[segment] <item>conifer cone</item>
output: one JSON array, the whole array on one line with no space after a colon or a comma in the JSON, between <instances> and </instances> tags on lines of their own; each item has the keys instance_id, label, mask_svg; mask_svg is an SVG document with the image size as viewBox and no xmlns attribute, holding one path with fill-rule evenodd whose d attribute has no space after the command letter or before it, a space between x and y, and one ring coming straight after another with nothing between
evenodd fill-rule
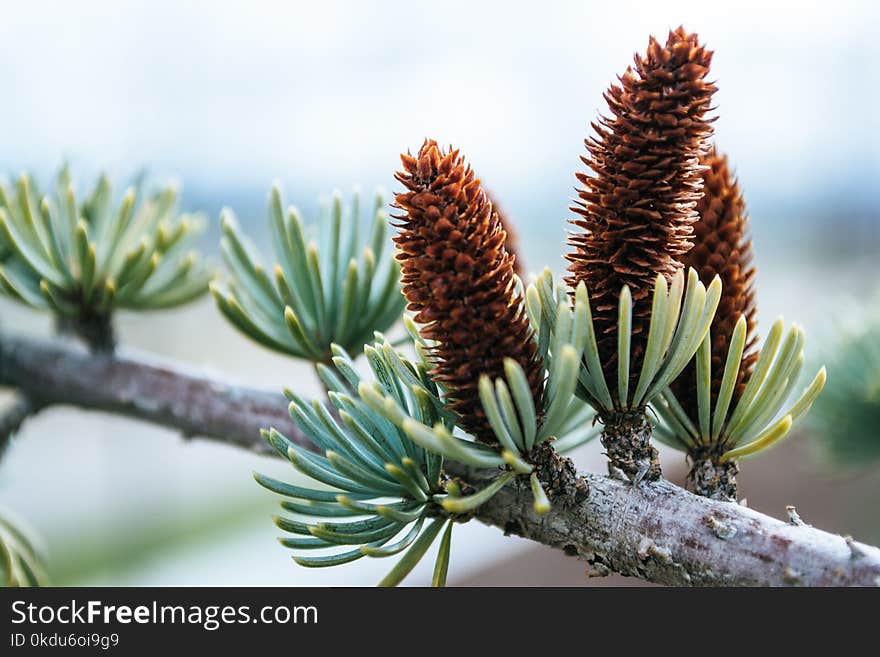
<instances>
[{"instance_id":1,"label":"conifer cone","mask_svg":"<svg viewBox=\"0 0 880 657\"><path fill-rule=\"evenodd\" d=\"M478 378L485 373L494 379L503 375L503 360L508 357L517 361L526 373L536 405L540 399L543 382L542 369L521 298L515 293L513 257L505 248L506 236L499 217L474 173L457 150L443 151L434 140L426 140L416 156L401 155L403 169L395 177L407 190L397 194L395 204L404 214L398 215L397 258L401 262L403 290L416 322L422 325L421 336L438 343L433 351L433 377L446 388L452 408L461 416L463 427L483 442L496 442L483 410L478 393Z\"/></svg>"},{"instance_id":2,"label":"conifer cone","mask_svg":"<svg viewBox=\"0 0 880 657\"><path fill-rule=\"evenodd\" d=\"M705 80L713 53L700 44L697 37L680 27L670 33L664 47L652 36L645 56L635 55L635 62L605 94L612 116L591 124L597 136L584 140L589 156L580 158L595 174L576 173L581 187L571 209L578 215L569 242L575 250L566 257L570 261L568 281L572 287L584 280L588 286L598 338L598 346L608 380L616 380L618 299L623 285L629 285L633 300L631 370L637 378L647 337L651 308L650 296L657 273L670 279L682 266L678 258L689 250L701 187L699 159L705 150L713 119L707 117L715 85Z\"/></svg>"},{"instance_id":3,"label":"conifer cone","mask_svg":"<svg viewBox=\"0 0 880 657\"><path fill-rule=\"evenodd\" d=\"M706 167L703 171L704 193L697 206L700 219L694 226L694 247L682 259L684 266L695 268L702 282L708 284L716 274L722 279L722 295L710 330L711 340L712 400L714 404L720 389L731 335L740 316L744 316L747 323L746 345L729 412L735 407L754 368L757 359L756 308L754 283L755 275L751 240L748 236L748 224L745 203L737 182L730 171L726 155L719 154L714 147L700 162ZM698 418L695 365L692 361L672 385L673 392L691 418Z\"/></svg>"}]
</instances>

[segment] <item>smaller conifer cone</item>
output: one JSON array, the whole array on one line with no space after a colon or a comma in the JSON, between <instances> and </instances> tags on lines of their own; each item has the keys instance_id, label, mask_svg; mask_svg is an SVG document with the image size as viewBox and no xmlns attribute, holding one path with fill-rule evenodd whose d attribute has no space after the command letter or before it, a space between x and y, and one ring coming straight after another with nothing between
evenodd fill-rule
<instances>
[{"instance_id":1,"label":"smaller conifer cone","mask_svg":"<svg viewBox=\"0 0 880 657\"><path fill-rule=\"evenodd\" d=\"M404 212L396 217L398 234L394 239L402 269L403 291L423 337L436 342L432 352L434 378L446 389L452 409L460 415L462 426L480 440L492 443L497 441L484 414L478 391L479 377L484 374L494 379L504 375L504 358L513 358L525 371L536 407L540 408L543 372L521 298L514 290L514 259L505 247L507 236L498 215L474 173L457 150L442 150L434 140L426 140L416 155L401 154L403 169L395 175L406 190L396 194L395 206Z\"/></svg>"},{"instance_id":2,"label":"smaller conifer cone","mask_svg":"<svg viewBox=\"0 0 880 657\"><path fill-rule=\"evenodd\" d=\"M704 193L697 206L700 219L694 226L694 247L683 257L683 265L696 269L702 282L707 284L718 274L722 283L722 295L710 330L711 340L712 399L713 405L720 390L731 335L740 316L745 317L747 324L746 347L737 377L729 413L734 409L753 370L758 356L756 326L755 276L751 240L748 236L748 223L744 200L736 180L730 171L726 155L720 154L713 148L701 161L703 167ZM691 362L673 384L672 390L690 418L696 421L698 417L695 364Z\"/></svg>"}]
</instances>

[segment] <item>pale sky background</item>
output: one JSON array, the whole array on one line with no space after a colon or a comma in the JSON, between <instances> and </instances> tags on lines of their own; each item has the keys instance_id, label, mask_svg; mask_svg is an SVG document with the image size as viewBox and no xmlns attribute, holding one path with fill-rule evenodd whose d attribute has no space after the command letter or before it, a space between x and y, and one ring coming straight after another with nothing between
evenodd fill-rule
<instances>
[{"instance_id":1,"label":"pale sky background","mask_svg":"<svg viewBox=\"0 0 880 657\"><path fill-rule=\"evenodd\" d=\"M281 179L289 200L308 210L319 194L354 185L393 189L399 151L418 148L425 135L460 147L521 229L528 264L560 268L568 202L590 123L605 106L601 94L653 35L683 24L716 51L712 75L719 83L717 137L740 176L752 217L760 275L762 311L810 323L876 283L873 268L829 270L828 258L876 252L880 243L880 13L875 2L625 2L326 2L46 1L0 2L0 171L13 175L30 168L44 180L68 157L82 189L101 168L123 178L146 166L158 180L172 177L182 181L186 208L206 210L214 221L221 206L230 204L253 230L264 227L264 203L272 179ZM374 583L391 564L367 560L329 572L295 568L273 538L274 499L249 478L252 468L290 478L286 466L197 441L184 447L173 433L103 415L53 409L28 424L0 468L0 504L27 518L44 538L56 566L85 574L67 582L137 584L239 584ZM123 313L119 325L126 345L193 362L254 383L304 385L310 371L254 346L225 325L207 301L193 308L149 317ZM472 522L454 540L450 582L530 547ZM0 322L16 330L48 332L47 319L0 300ZM599 445L591 445L577 463L597 471L603 468ZM820 242L824 256L811 256L809 231L837 239ZM817 269L784 270L788 252ZM425 582L429 563L412 580ZM760 509L761 492L748 495Z\"/></svg>"},{"instance_id":2,"label":"pale sky background","mask_svg":"<svg viewBox=\"0 0 880 657\"><path fill-rule=\"evenodd\" d=\"M357 184L391 187L399 151L418 147L426 134L462 148L486 182L523 223L563 220L588 123L605 107L601 93L646 45L649 33L661 36L681 22L716 50L712 75L719 83L717 136L742 178L755 218L772 211L878 207L871 183L880 175L880 25L875 3L867 2L494 2L184 2L43 2L5 2L0 30L0 60L5 80L0 119L3 130L0 169L15 172L26 167L48 175L63 157L70 158L83 178L100 167L127 173L146 165L156 176L181 178L193 201L210 208L234 201L260 210L270 181L278 177L300 205L307 205L317 194Z\"/></svg>"}]
</instances>

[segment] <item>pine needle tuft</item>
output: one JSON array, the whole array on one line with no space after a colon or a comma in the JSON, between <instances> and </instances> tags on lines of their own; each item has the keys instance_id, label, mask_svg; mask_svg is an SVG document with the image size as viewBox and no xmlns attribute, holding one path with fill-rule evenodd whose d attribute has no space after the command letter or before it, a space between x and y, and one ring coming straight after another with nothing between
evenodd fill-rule
<instances>
[{"instance_id":1,"label":"pine needle tuft","mask_svg":"<svg viewBox=\"0 0 880 657\"><path fill-rule=\"evenodd\" d=\"M748 221L744 200L736 179L730 170L726 155L718 153L714 147L702 160L704 193L697 207L700 218L694 226L694 248L683 257L684 266L696 269L702 282L707 283L717 274L722 280L721 300L710 330L711 339L712 403L716 401L721 385L725 362L736 323L741 315L747 320L746 344L733 393L731 409L737 404L758 358L756 325L755 270L753 263L752 242L748 235ZM673 384L672 389L691 419L697 417L697 402L695 366L692 362Z\"/></svg>"}]
</instances>

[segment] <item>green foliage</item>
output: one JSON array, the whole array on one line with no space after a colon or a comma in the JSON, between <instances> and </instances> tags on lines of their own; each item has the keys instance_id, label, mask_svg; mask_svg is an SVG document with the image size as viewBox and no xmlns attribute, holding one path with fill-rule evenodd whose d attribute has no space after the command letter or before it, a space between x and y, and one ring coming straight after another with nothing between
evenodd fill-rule
<instances>
[{"instance_id":1,"label":"green foliage","mask_svg":"<svg viewBox=\"0 0 880 657\"><path fill-rule=\"evenodd\" d=\"M206 291L210 273L190 247L193 236L203 228L201 217L186 215L178 216L175 209L176 190L171 186L142 200L136 188L128 188L118 205L114 205L112 185L103 175L86 199L78 202L68 168L64 166L56 177L53 194L41 195L26 173L21 176L14 191L0 183L0 249L6 256L0 268L0 289L14 299L36 308L50 310L62 317L75 318L110 315L117 308L140 310L167 308L188 302Z\"/></svg>"},{"instance_id":2,"label":"green foliage","mask_svg":"<svg viewBox=\"0 0 880 657\"><path fill-rule=\"evenodd\" d=\"M482 500L499 488L460 498L442 472L443 454L411 439L410 427L442 427L448 432L453 429L438 390L428 374L424 362L411 362L377 333L375 343L364 348L373 379L364 379L347 353L337 345L331 346L333 367L317 365L333 409L332 413L321 400L307 401L288 390L291 418L323 454L316 454L293 443L273 428L263 433L270 444L298 470L316 482L316 488L292 485L256 474L258 483L287 498L281 507L297 516L276 518L276 524L294 537L281 539L282 544L297 551L295 562L308 567L327 567L350 562L366 556L380 558L405 553L380 585L396 585L408 574L438 536L445 523L452 523L458 511L444 510L446 501L462 500L466 503L479 495ZM435 584L443 585L448 567L450 532L448 528L441 542L435 569ZM376 410L376 400L380 400L381 411Z\"/></svg>"},{"instance_id":3,"label":"green foliage","mask_svg":"<svg viewBox=\"0 0 880 657\"><path fill-rule=\"evenodd\" d=\"M549 501L538 480L531 460L534 448L549 440L557 441L561 448L570 450L596 437L592 410L573 394L578 381L579 367L587 335L586 287L580 285L574 309L561 299L552 327L537 328L535 336L543 358L545 385L540 403L536 407L525 372L515 359L506 359L504 363L505 376L493 381L484 374L479 381L479 393L486 416L499 444L499 449L465 438L463 430L454 436L455 415L450 414L444 418L447 422L430 424L409 417L396 398L368 386L361 385L360 395L375 410L399 428L413 441L430 451L474 468L510 467L510 472L485 490L471 496L446 499L443 504L447 512L466 513L475 510L515 475L529 475L537 512L549 511ZM434 346L423 339L411 320L406 319L407 327L424 362ZM386 356L401 376L406 376L406 370L387 343L383 348ZM431 402L443 405L439 395Z\"/></svg>"},{"instance_id":4,"label":"green foliage","mask_svg":"<svg viewBox=\"0 0 880 657\"><path fill-rule=\"evenodd\" d=\"M447 424L427 425L409 417L394 399L362 385L360 396L421 447L474 468L510 467L511 475L529 475L537 512L549 511L549 501L534 472L531 455L535 447L548 440L560 438L559 448L571 449L599 435L593 411L601 415L628 408L635 409L643 407L686 366L710 326L720 295L720 281L716 278L707 290L698 280L695 271L689 273L688 293L684 293L684 275L676 276L670 289L662 276L657 276L647 348L636 390L629 394L629 321L632 309L628 289L622 292L620 306L621 348L617 399L625 402L614 402L601 368L585 283L580 283L571 300L565 286L557 285L548 269L526 291L526 307L544 364L546 383L538 409L532 398L525 373L514 360L505 360L505 376L494 381L484 376L478 385L482 404L501 450L455 436ZM445 500L445 509L463 514L478 507L492 490L465 499ZM411 333L422 351L431 350L410 324Z\"/></svg>"},{"instance_id":5,"label":"green foliage","mask_svg":"<svg viewBox=\"0 0 880 657\"><path fill-rule=\"evenodd\" d=\"M684 273L678 272L669 286L663 276L657 275L653 297L651 320L646 348L636 387L630 391L630 355L632 300L628 288L624 287L620 295L618 332L619 340L617 381L606 381L599 355L587 288L575 291L583 309L569 311L586 313L582 320L572 316L571 325L586 326L586 335L578 337L584 341L575 395L589 403L602 417L621 411L644 409L684 368L693 356L709 329L720 298L721 284L717 276L706 289L699 281L696 272L690 269L685 293ZM551 361L555 356L550 346L559 317L569 305L566 300L569 293L563 284L556 284L549 269L545 269L526 293L528 313L537 334L542 355L550 354ZM609 384L617 387L614 396Z\"/></svg>"},{"instance_id":6,"label":"green foliage","mask_svg":"<svg viewBox=\"0 0 880 657\"><path fill-rule=\"evenodd\" d=\"M0 516L0 586L7 587L30 587L46 585L47 579L40 556L26 536L4 517Z\"/></svg>"},{"instance_id":7,"label":"green foliage","mask_svg":"<svg viewBox=\"0 0 880 657\"><path fill-rule=\"evenodd\" d=\"M833 374L832 380L817 400L809 417L809 424L834 463L843 466L865 466L880 461L880 312L874 311L860 328L843 336L829 353L829 367Z\"/></svg>"},{"instance_id":8,"label":"green foliage","mask_svg":"<svg viewBox=\"0 0 880 657\"><path fill-rule=\"evenodd\" d=\"M471 467L480 468L512 468L513 472L524 474L531 473L533 468L515 453L506 451L499 452L491 447L475 441L461 429L456 427L457 415L446 407L441 390L428 374L427 355L431 348L419 335L411 321L406 324L413 337L420 360L418 377L414 376L412 366L387 342L366 348L365 352L375 372L381 360L385 362L380 381L391 382L383 385L361 381L358 385L359 395L372 410L394 426L410 441L429 452ZM503 486L510 477L505 475L484 490L472 495L461 497L452 489L449 496L439 501L447 512L468 513L475 510ZM408 389L414 394L419 405L434 408L439 416L434 422L410 412L402 391Z\"/></svg>"},{"instance_id":9,"label":"green foliage","mask_svg":"<svg viewBox=\"0 0 880 657\"><path fill-rule=\"evenodd\" d=\"M360 239L360 197L355 193L350 207L344 208L340 194L335 194L330 208L325 209L317 223L317 241L308 241L299 212L293 206L285 212L281 191L277 185L272 190L269 207L269 221L277 262L269 274L261 263L255 248L243 234L230 210L224 210L222 221L222 253L232 278L224 285L212 284L212 290L219 309L237 329L270 349L316 362L328 362L331 356L330 345L335 344L352 353L357 353L371 338L374 330L385 331L399 318L406 303L399 289L400 269L388 245L387 224L381 195L376 194L371 229L365 240Z\"/></svg>"},{"instance_id":10,"label":"green foliage","mask_svg":"<svg viewBox=\"0 0 880 657\"><path fill-rule=\"evenodd\" d=\"M533 450L543 442L552 440L557 450L563 452L573 449L596 437L595 414L587 404L575 396L584 349L587 342L589 313L586 287L582 282L577 288L573 307L567 299L558 299L555 321L542 323L543 314L533 326L543 364L545 384L538 409L534 403L525 372L514 359L506 359L504 364L505 376L492 381L485 375L480 378L479 388L481 401L491 427L502 448L502 457L517 473L530 475L536 512L549 512L550 504L529 462Z\"/></svg>"},{"instance_id":11,"label":"green foliage","mask_svg":"<svg viewBox=\"0 0 880 657\"><path fill-rule=\"evenodd\" d=\"M653 405L664 421L657 431L657 436L669 445L688 451L707 445L719 445L722 449L719 462L755 455L778 443L807 412L824 385L826 377L825 368L821 368L797 400L783 411L796 385L804 360L804 331L797 326L792 326L784 337L784 324L781 318L774 323L763 345L754 370L740 398L728 414L746 340L746 320L742 316L737 323L730 341L720 390L713 409L711 397L711 340L707 332L696 355L698 418L689 418L670 389L664 390Z\"/></svg>"}]
</instances>

